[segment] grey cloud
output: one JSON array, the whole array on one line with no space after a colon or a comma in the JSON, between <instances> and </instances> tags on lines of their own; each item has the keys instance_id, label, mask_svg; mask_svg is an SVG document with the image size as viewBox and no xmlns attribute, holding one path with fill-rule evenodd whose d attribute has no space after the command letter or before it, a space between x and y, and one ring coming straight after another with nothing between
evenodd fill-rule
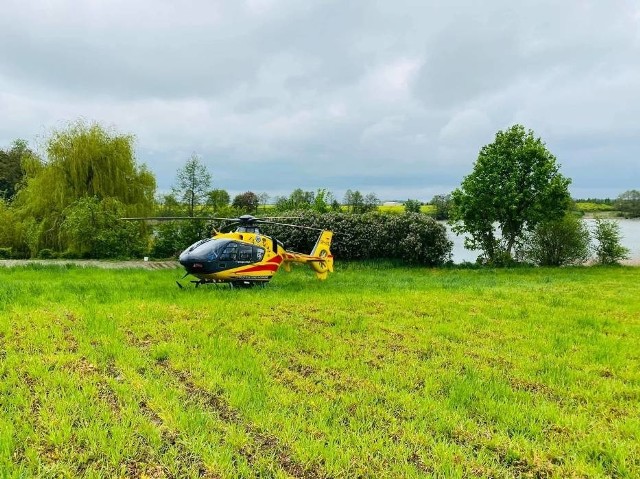
<instances>
[{"instance_id":1,"label":"grey cloud","mask_svg":"<svg viewBox=\"0 0 640 479\"><path fill-rule=\"evenodd\" d=\"M266 0L176 3L168 1L56 2L7 0L0 25L0 142L31 136L80 116L114 126L138 137L138 157L156 173L160 188L168 190L181 163L195 150L203 156L220 186L231 190L288 191L296 187L374 190L397 198L447 192L468 174L481 146L493 140L496 131L519 121L542 136L574 181L573 189L610 187L612 196L638 182L637 118L640 113L640 43L638 8L630 1L604 2L592 0L506 2L501 0L483 4L470 0L436 1L322 1Z\"/></svg>"}]
</instances>

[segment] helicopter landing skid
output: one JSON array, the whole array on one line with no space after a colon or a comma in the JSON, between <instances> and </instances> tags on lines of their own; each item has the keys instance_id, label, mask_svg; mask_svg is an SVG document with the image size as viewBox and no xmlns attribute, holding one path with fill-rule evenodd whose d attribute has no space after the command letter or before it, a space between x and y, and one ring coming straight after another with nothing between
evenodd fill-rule
<instances>
[{"instance_id":1,"label":"helicopter landing skid","mask_svg":"<svg viewBox=\"0 0 640 479\"><path fill-rule=\"evenodd\" d=\"M218 281L209 279L202 279L198 280L193 280L189 282L196 285L195 286L197 289L200 285L209 284L215 284L219 283ZM177 286L181 289L185 288L184 287L179 281L176 281Z\"/></svg>"},{"instance_id":2,"label":"helicopter landing skid","mask_svg":"<svg viewBox=\"0 0 640 479\"><path fill-rule=\"evenodd\" d=\"M249 288L257 286L264 287L267 281L248 281L244 280L226 281L221 281L213 279L200 279L198 280L191 280L190 283L194 284L197 289L200 285L213 284L225 284L229 285L231 289L238 288ZM184 286L178 281L175 282L180 289L184 289Z\"/></svg>"},{"instance_id":3,"label":"helicopter landing skid","mask_svg":"<svg viewBox=\"0 0 640 479\"><path fill-rule=\"evenodd\" d=\"M252 281L240 280L238 281L232 281L229 283L232 289L233 288L251 288L257 286L264 287L266 283L266 281Z\"/></svg>"}]
</instances>

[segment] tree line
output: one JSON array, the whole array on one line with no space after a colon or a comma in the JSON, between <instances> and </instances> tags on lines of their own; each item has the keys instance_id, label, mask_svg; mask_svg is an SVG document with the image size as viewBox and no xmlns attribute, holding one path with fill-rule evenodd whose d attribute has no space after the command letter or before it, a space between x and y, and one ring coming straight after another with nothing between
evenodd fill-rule
<instances>
[{"instance_id":1,"label":"tree line","mask_svg":"<svg viewBox=\"0 0 640 479\"><path fill-rule=\"evenodd\" d=\"M271 215L291 211L341 215L363 215L377 211L381 203L376 195L348 189L341 202L327 188L309 192L297 187L287 196L270 197L268 193L243 192L232 198L226 190L212 187L212 178L199 155L193 154L176 173L176 180L171 192L157 196L155 177L144 164L138 164L134 156L133 137L96 124L77 121L51 133L46 141L45 158L40 158L24 140L16 140L8 149L0 149L0 257L91 257L102 258L137 257L148 254L158 257L171 257L192 242L209 234L211 226L206 220L152 224L120 221L122 217L185 216L195 217L218 216L224 217L267 212ZM437 195L430 202L433 217L438 220L448 220L454 230L467 235L467 247L481 251L481 261L496 265L516 261L527 261L539 264L565 264L582 260L588 253L575 238L585 239L589 233L580 230L581 225L570 212L569 180L561 174L555 158L540 139L519 124L498 133L495 141L481 149L473 170L453 193ZM640 192L631 189L614 200L614 206L630 218L640 216ZM423 202L409 198L404 203L404 214L420 214ZM607 222L598 221L598 227L615 239L615 233ZM572 253L558 253L564 249L572 249ZM555 253L549 253L555 243Z\"/></svg>"}]
</instances>

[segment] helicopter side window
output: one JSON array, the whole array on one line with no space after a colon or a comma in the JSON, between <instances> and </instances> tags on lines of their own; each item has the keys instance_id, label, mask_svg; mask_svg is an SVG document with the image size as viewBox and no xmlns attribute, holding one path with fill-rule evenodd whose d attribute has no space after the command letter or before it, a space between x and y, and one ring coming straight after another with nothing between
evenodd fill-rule
<instances>
[{"instance_id":1,"label":"helicopter side window","mask_svg":"<svg viewBox=\"0 0 640 479\"><path fill-rule=\"evenodd\" d=\"M252 259L252 246L250 245L240 245L238 253L238 261L243 261L250 262Z\"/></svg>"},{"instance_id":2,"label":"helicopter side window","mask_svg":"<svg viewBox=\"0 0 640 479\"><path fill-rule=\"evenodd\" d=\"M219 260L222 261L236 261L238 252L238 243L229 243L224 249L221 254Z\"/></svg>"},{"instance_id":3,"label":"helicopter side window","mask_svg":"<svg viewBox=\"0 0 640 479\"><path fill-rule=\"evenodd\" d=\"M254 253L254 257L256 261L262 261L262 260L264 256L264 252L265 252L264 248L254 246L253 249Z\"/></svg>"}]
</instances>

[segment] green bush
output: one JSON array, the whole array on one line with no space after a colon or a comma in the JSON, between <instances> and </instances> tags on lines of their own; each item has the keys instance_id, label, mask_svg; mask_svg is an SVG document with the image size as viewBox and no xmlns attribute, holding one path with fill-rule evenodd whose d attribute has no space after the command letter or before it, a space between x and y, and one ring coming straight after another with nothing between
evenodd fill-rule
<instances>
[{"instance_id":1,"label":"green bush","mask_svg":"<svg viewBox=\"0 0 640 479\"><path fill-rule=\"evenodd\" d=\"M56 253L52 250L48 248L41 249L38 253L37 257L40 259L51 259L56 257Z\"/></svg>"},{"instance_id":2,"label":"green bush","mask_svg":"<svg viewBox=\"0 0 640 479\"><path fill-rule=\"evenodd\" d=\"M402 215L392 215L375 212L362 214L332 213L319 214L311 211L298 211L286 213L282 215L298 218L286 221L293 224L334 231L334 235L331 249L334 256L342 260L398 259L408 263L435 266L451 261L452 242L448 239L445 226L425 215L417 213L409 213ZM307 253L311 251L318 237L319 231L275 225L265 225L261 228L265 233L282 241L287 249Z\"/></svg>"},{"instance_id":3,"label":"green bush","mask_svg":"<svg viewBox=\"0 0 640 479\"><path fill-rule=\"evenodd\" d=\"M596 260L599 264L606 265L612 265L617 264L622 260L628 258L629 250L621 245L621 237L619 224L615 221L611 220L603 220L596 217L593 236L596 241L595 250Z\"/></svg>"},{"instance_id":4,"label":"green bush","mask_svg":"<svg viewBox=\"0 0 640 479\"><path fill-rule=\"evenodd\" d=\"M75 202L64 210L65 218L60 228L71 251L80 258L124 258L141 256L147 250L147 237L145 225L141 223L128 222L119 220L125 213L124 205L115 198L109 198L85 197Z\"/></svg>"},{"instance_id":5,"label":"green bush","mask_svg":"<svg viewBox=\"0 0 640 479\"><path fill-rule=\"evenodd\" d=\"M205 220L191 220L189 221L170 221L161 223L154 228L153 242L153 246L151 250L151 256L155 258L171 258L176 257L186 248L197 241L211 235L211 226L209 221Z\"/></svg>"},{"instance_id":6,"label":"green bush","mask_svg":"<svg viewBox=\"0 0 640 479\"><path fill-rule=\"evenodd\" d=\"M522 255L525 260L541 266L560 266L572 264L580 264L588 260L591 254L590 243L590 234L586 225L574 215L569 213L559 220L542 222L538 225L533 232L525 237Z\"/></svg>"},{"instance_id":7,"label":"green bush","mask_svg":"<svg viewBox=\"0 0 640 479\"><path fill-rule=\"evenodd\" d=\"M12 256L12 248L10 247L3 247L1 248L0 249L0 259L10 259Z\"/></svg>"},{"instance_id":8,"label":"green bush","mask_svg":"<svg viewBox=\"0 0 640 479\"><path fill-rule=\"evenodd\" d=\"M408 199L404 204L405 210L405 212L410 213L420 213L421 208L422 204L419 200L412 199Z\"/></svg>"}]
</instances>

